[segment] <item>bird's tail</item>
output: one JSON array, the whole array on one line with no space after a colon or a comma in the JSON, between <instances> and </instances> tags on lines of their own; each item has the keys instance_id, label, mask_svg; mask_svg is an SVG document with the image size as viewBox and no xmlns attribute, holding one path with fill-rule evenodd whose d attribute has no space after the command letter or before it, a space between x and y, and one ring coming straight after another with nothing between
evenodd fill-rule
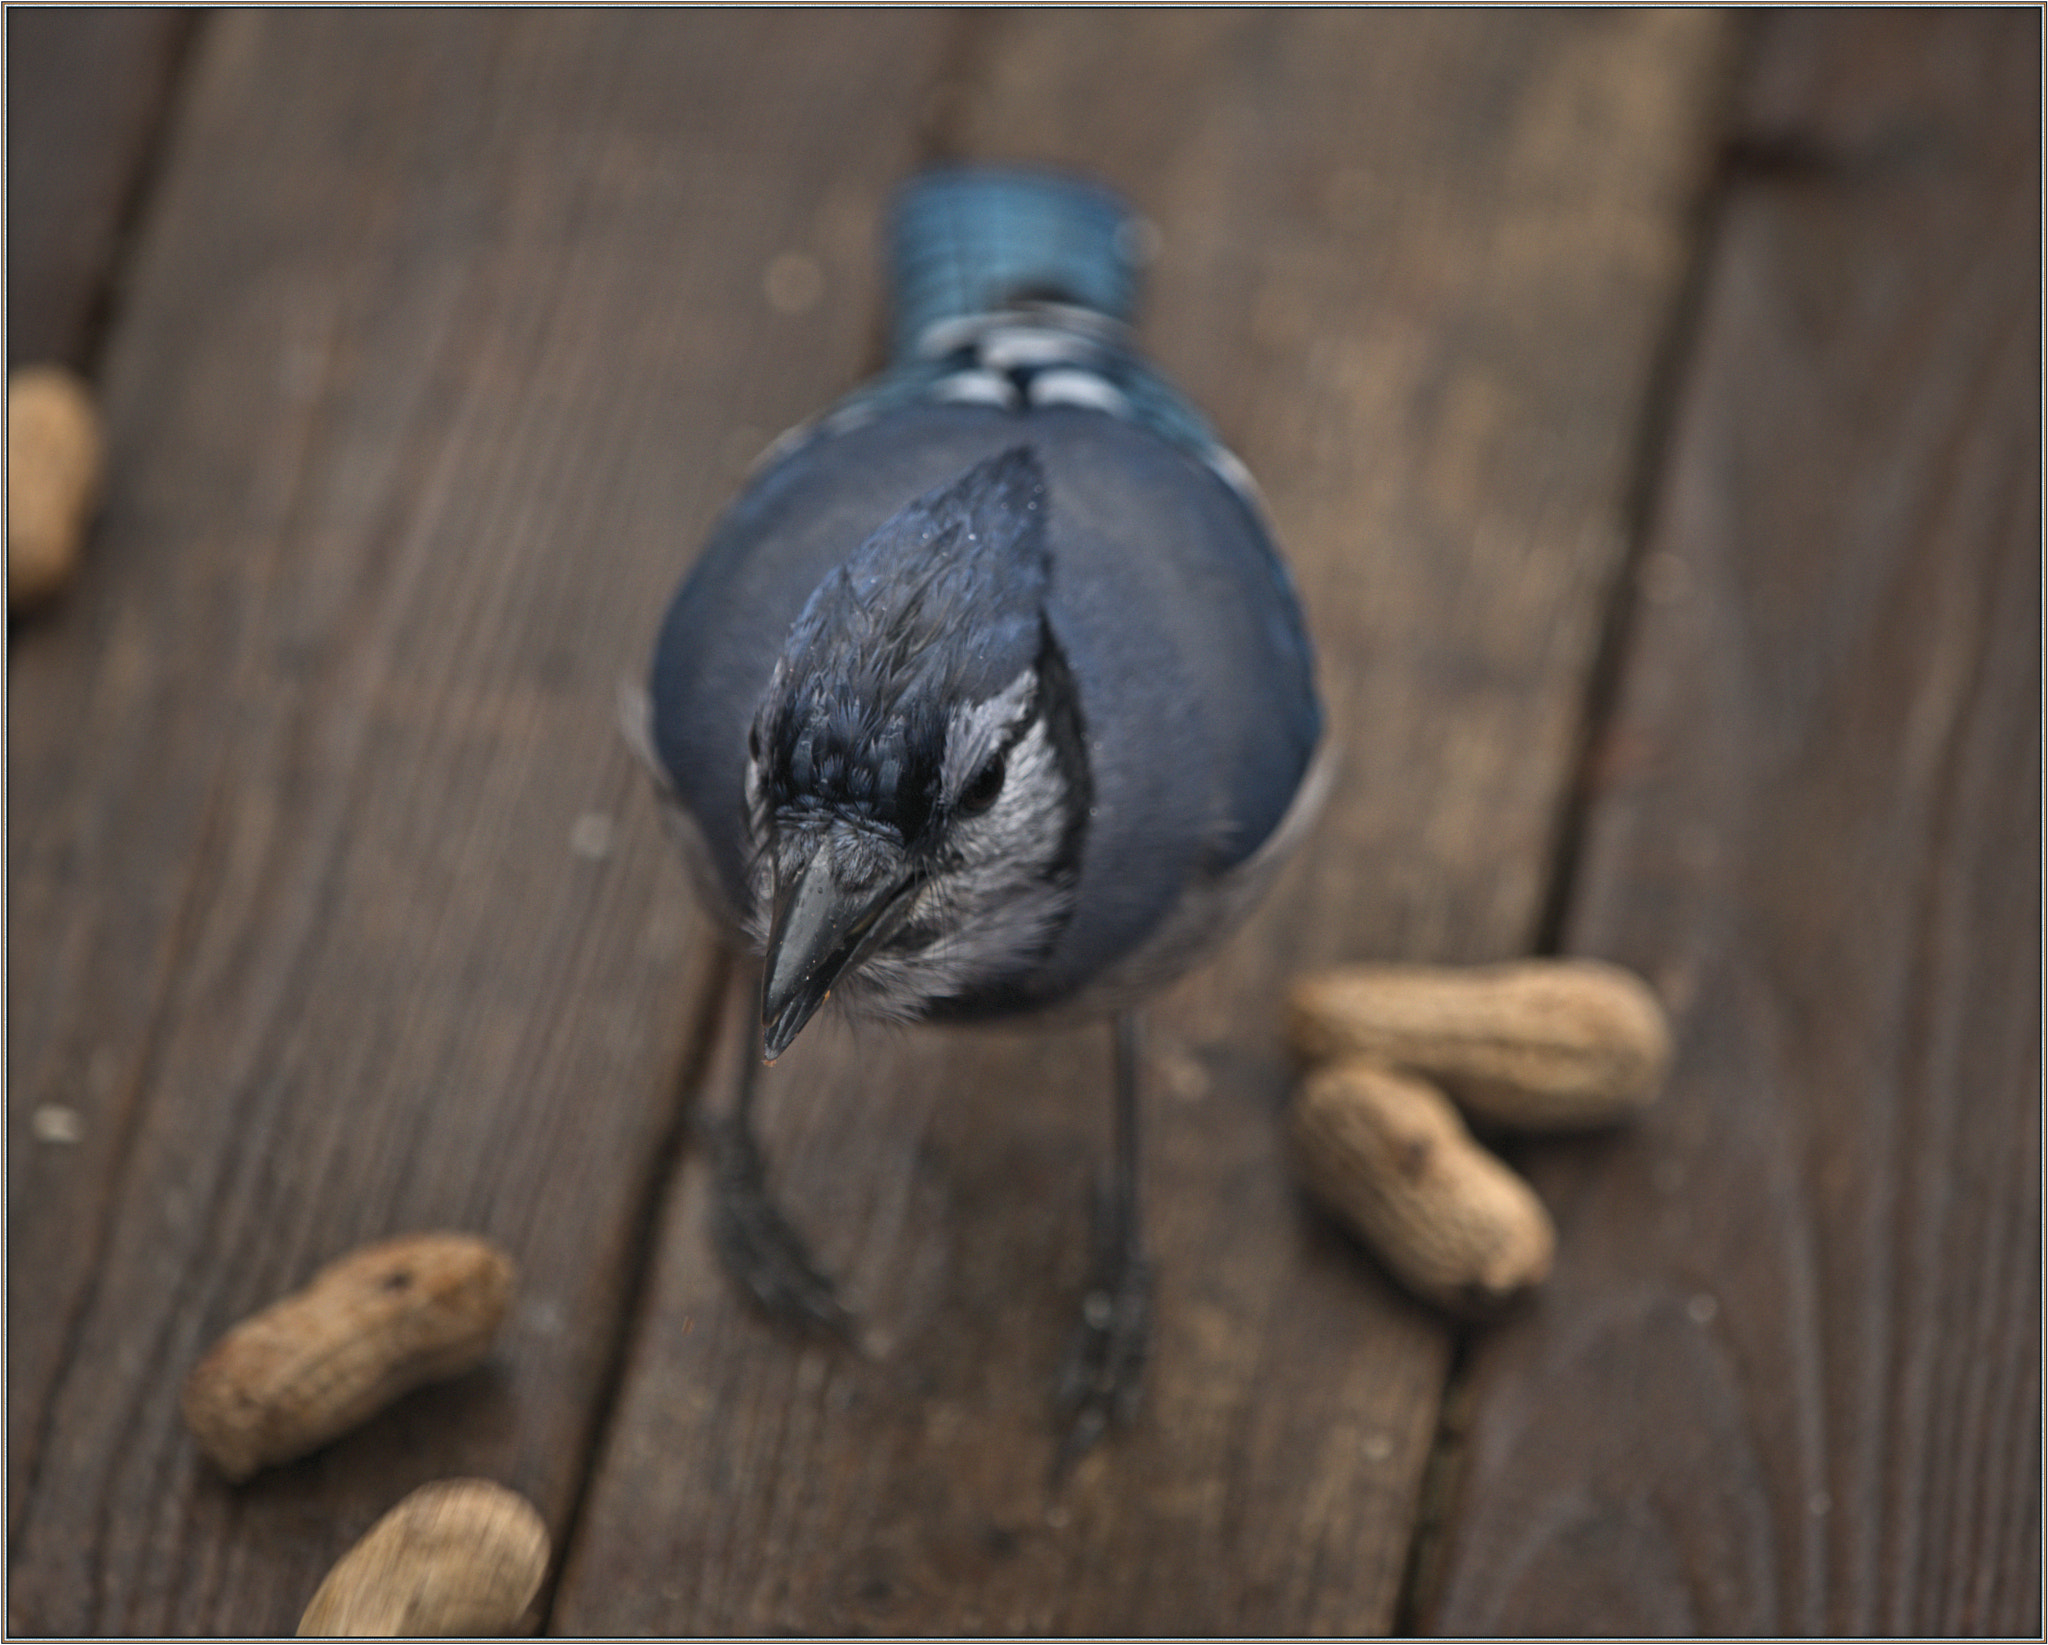
<instances>
[{"instance_id":1,"label":"bird's tail","mask_svg":"<svg viewBox=\"0 0 2048 1645\"><path fill-rule=\"evenodd\" d=\"M891 218L890 251L894 296L893 356L899 363L923 353L936 325L1035 301L1079 306L1128 325L1135 310L1140 265L1140 223L1108 188L1075 176L1034 170L975 166L928 171L912 179L899 192Z\"/></svg>"}]
</instances>

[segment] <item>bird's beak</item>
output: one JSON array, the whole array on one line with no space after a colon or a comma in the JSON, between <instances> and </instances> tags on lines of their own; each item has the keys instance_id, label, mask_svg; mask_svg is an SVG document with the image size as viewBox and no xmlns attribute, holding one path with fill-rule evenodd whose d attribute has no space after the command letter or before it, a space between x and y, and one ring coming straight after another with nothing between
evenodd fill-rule
<instances>
[{"instance_id":1,"label":"bird's beak","mask_svg":"<svg viewBox=\"0 0 2048 1645\"><path fill-rule=\"evenodd\" d=\"M762 1006L763 1058L771 1063L788 1047L823 1002L838 979L858 966L876 945L893 933L908 911L916 877L907 873L852 890L843 882L834 837L828 836L810 859L778 887L765 960Z\"/></svg>"}]
</instances>

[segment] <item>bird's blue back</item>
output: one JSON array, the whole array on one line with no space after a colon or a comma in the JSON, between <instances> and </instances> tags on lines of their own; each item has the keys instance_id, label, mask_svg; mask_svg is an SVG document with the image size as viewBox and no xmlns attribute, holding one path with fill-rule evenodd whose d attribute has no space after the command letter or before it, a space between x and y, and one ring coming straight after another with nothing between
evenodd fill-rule
<instances>
[{"instance_id":1,"label":"bird's blue back","mask_svg":"<svg viewBox=\"0 0 2048 1645\"><path fill-rule=\"evenodd\" d=\"M899 365L919 357L932 326L1000 311L1034 300L1054 301L1129 325L1134 318L1139 284L1138 243L1130 213L1112 192L1079 178L1031 171L979 167L929 171L914 179L898 196L888 229L893 312L892 361Z\"/></svg>"},{"instance_id":2,"label":"bird's blue back","mask_svg":"<svg viewBox=\"0 0 2048 1645\"><path fill-rule=\"evenodd\" d=\"M1003 1003L1051 1004L1080 992L1154 934L1182 898L1240 864L1272 834L1301 783L1322 727L1311 656L1292 589L1243 472L1196 411L1137 356L1127 334L1138 280L1130 218L1116 198L1094 185L1031 171L971 169L925 174L900 195L893 222L894 358L882 374L776 446L720 523L669 612L657 644L652 683L654 747L671 784L695 820L730 908L745 906L749 871L743 788L749 724L795 618L817 585L904 504L1019 443L1033 446L1046 473L1052 576L1045 610L1078 684L1094 793L1070 923Z\"/></svg>"}]
</instances>

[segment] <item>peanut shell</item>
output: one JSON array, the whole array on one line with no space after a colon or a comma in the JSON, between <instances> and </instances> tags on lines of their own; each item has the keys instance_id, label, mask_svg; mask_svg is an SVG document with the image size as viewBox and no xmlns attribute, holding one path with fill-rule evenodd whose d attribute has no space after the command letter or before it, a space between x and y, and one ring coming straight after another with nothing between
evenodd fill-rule
<instances>
[{"instance_id":1,"label":"peanut shell","mask_svg":"<svg viewBox=\"0 0 2048 1645\"><path fill-rule=\"evenodd\" d=\"M550 1554L549 1534L538 1512L519 1493L483 1479L457 1479L431 1483L413 1492L380 1519L331 1569L303 1613L297 1632L301 1637L502 1636L521 1629L547 1570Z\"/></svg>"},{"instance_id":2,"label":"peanut shell","mask_svg":"<svg viewBox=\"0 0 2048 1645\"><path fill-rule=\"evenodd\" d=\"M20 610L54 594L72 575L97 499L103 463L103 443L99 417L90 389L69 370L52 364L18 368L8 378L7 439L8 461L7 504L9 609Z\"/></svg>"},{"instance_id":3,"label":"peanut shell","mask_svg":"<svg viewBox=\"0 0 2048 1645\"><path fill-rule=\"evenodd\" d=\"M1610 1123L1641 1109L1657 1095L1669 1070L1672 1051L1669 1027L1657 997L1639 977L1619 967L1587 958L1455 968L1392 964L1343 966L1301 978L1290 994L1291 1035L1298 1050L1310 1060L1359 1055L1418 1074L1439 1085L1476 1121L1514 1130L1574 1130Z\"/></svg>"},{"instance_id":4,"label":"peanut shell","mask_svg":"<svg viewBox=\"0 0 2048 1645\"><path fill-rule=\"evenodd\" d=\"M1462 1314L1487 1314L1548 1275L1556 1238L1548 1213L1526 1182L1473 1139L1455 1109L1440 1091L1419 1078L1354 1058L1315 1069L1299 1088L1289 1110L1289 1129L1300 1174L1311 1192L1362 1237L1397 1278L1422 1298Z\"/></svg>"},{"instance_id":5,"label":"peanut shell","mask_svg":"<svg viewBox=\"0 0 2048 1645\"><path fill-rule=\"evenodd\" d=\"M306 1287L234 1326L193 1370L184 1387L183 1408L188 1425L208 1455L230 1479L243 1480L261 1468L302 1456L344 1433L414 1387L463 1373L482 1360L508 1310L515 1285L515 1266L503 1252L482 1239L450 1232L404 1236L359 1249L320 1270Z\"/></svg>"}]
</instances>

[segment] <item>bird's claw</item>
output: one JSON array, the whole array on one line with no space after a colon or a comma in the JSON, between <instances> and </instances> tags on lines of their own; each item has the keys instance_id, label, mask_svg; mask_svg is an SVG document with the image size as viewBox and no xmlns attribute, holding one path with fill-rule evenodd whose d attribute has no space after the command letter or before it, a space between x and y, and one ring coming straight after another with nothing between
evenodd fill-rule
<instances>
[{"instance_id":1,"label":"bird's claw","mask_svg":"<svg viewBox=\"0 0 2048 1645\"><path fill-rule=\"evenodd\" d=\"M857 1319L838 1297L833 1281L816 1265L804 1241L769 1197L758 1149L745 1126L730 1120L713 1120L707 1127L714 1177L712 1228L714 1244L729 1273L769 1318L789 1328L828 1333L858 1347Z\"/></svg>"}]
</instances>

